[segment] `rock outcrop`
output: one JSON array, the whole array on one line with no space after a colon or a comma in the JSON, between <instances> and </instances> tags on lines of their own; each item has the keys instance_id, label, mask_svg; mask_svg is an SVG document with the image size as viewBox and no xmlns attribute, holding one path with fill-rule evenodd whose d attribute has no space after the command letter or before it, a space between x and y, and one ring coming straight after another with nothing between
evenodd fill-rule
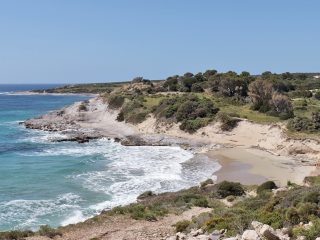
<instances>
[{"instance_id":1,"label":"rock outcrop","mask_svg":"<svg viewBox=\"0 0 320 240\"><path fill-rule=\"evenodd\" d=\"M191 230L189 234L183 233L178 233L174 236L166 238L166 240L288 240L293 239L288 236L289 230L286 228L278 229L274 229L270 226L266 224L261 223L257 221L252 221L251 225L253 229L248 229L243 232L242 235L238 235L233 237L226 237L227 230L224 229L219 231L215 230L214 232L210 234L203 231L203 229ZM306 239L304 236L299 236L298 239L301 240ZM314 240L320 240L320 237L319 237ZM307 224L310 225L311 223Z\"/></svg>"}]
</instances>

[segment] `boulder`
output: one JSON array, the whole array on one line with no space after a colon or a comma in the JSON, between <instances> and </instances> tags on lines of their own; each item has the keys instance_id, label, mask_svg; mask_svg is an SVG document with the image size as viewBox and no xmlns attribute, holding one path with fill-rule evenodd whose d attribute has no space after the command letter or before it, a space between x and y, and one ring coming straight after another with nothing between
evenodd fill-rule
<instances>
[{"instance_id":1,"label":"boulder","mask_svg":"<svg viewBox=\"0 0 320 240\"><path fill-rule=\"evenodd\" d=\"M201 229L197 229L199 230L193 229L195 230L191 230L190 235L194 237L198 236L204 233L205 232Z\"/></svg>"},{"instance_id":2,"label":"boulder","mask_svg":"<svg viewBox=\"0 0 320 240\"><path fill-rule=\"evenodd\" d=\"M273 228L268 225L265 224L260 230L259 234L261 235L259 236L263 236L266 240L280 240L280 239L276 234L276 233Z\"/></svg>"},{"instance_id":3,"label":"boulder","mask_svg":"<svg viewBox=\"0 0 320 240\"><path fill-rule=\"evenodd\" d=\"M261 240L261 239L257 233L256 231L252 230L246 230L242 235L241 240Z\"/></svg>"},{"instance_id":4,"label":"boulder","mask_svg":"<svg viewBox=\"0 0 320 240\"><path fill-rule=\"evenodd\" d=\"M304 236L299 236L295 239L298 240L305 240L308 239Z\"/></svg>"},{"instance_id":5,"label":"boulder","mask_svg":"<svg viewBox=\"0 0 320 240\"><path fill-rule=\"evenodd\" d=\"M209 240L209 236L207 235L200 235L195 238L197 240Z\"/></svg>"},{"instance_id":6,"label":"boulder","mask_svg":"<svg viewBox=\"0 0 320 240\"><path fill-rule=\"evenodd\" d=\"M209 236L209 240L219 240L220 239L222 235L221 236L220 231L215 231Z\"/></svg>"},{"instance_id":7,"label":"boulder","mask_svg":"<svg viewBox=\"0 0 320 240\"><path fill-rule=\"evenodd\" d=\"M179 232L176 234L176 240L186 240L187 238L186 234Z\"/></svg>"},{"instance_id":8,"label":"boulder","mask_svg":"<svg viewBox=\"0 0 320 240\"><path fill-rule=\"evenodd\" d=\"M266 224L261 223L257 221L253 221L251 224L254 229L258 235L262 238L265 238L267 240L280 240L280 239L277 235L276 231L270 226Z\"/></svg>"}]
</instances>

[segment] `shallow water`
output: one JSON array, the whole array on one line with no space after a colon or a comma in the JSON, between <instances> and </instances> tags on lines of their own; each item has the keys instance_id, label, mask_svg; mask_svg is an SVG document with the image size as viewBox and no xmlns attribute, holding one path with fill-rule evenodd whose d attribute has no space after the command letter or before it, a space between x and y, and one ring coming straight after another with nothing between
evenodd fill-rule
<instances>
[{"instance_id":1,"label":"shallow water","mask_svg":"<svg viewBox=\"0 0 320 240\"><path fill-rule=\"evenodd\" d=\"M16 96L0 94L0 230L21 229L37 229L39 225L46 224L57 226L78 222L99 213L104 209L134 201L139 194L147 190L158 192L173 191L192 186L209 177L219 168L219 164L204 157L192 158L192 154L177 147L151 147L147 146L127 147L106 139L102 139L83 144L71 142L54 143L49 140L60 134L25 129L19 122L78 101L84 100L89 97L82 96ZM8 87L0 86L0 92L8 92ZM21 89L11 87L10 91L19 90L29 90L25 87Z\"/></svg>"}]
</instances>

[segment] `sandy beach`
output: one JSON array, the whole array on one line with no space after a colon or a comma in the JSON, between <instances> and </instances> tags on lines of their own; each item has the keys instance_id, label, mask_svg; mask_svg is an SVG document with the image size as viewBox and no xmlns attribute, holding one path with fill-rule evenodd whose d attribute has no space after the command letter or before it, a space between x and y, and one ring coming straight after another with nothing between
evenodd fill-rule
<instances>
[{"instance_id":1,"label":"sandy beach","mask_svg":"<svg viewBox=\"0 0 320 240\"><path fill-rule=\"evenodd\" d=\"M224 180L240 182L244 184L260 184L268 180L273 180L280 186L285 186L289 180L290 181L298 184L302 184L305 176L314 175L318 171L315 166L314 166L309 163L304 163L292 157L284 156L277 156L262 150L249 148L232 147L228 148L223 148L216 150L209 151L207 155L212 158L217 159L222 167L219 171L214 174L217 176L217 181L222 181Z\"/></svg>"}]
</instances>

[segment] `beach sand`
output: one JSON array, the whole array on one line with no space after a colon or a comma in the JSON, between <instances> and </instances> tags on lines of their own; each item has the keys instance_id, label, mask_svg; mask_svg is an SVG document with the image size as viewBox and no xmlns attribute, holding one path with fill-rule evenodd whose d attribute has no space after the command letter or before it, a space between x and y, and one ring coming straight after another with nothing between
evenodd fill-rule
<instances>
[{"instance_id":1,"label":"beach sand","mask_svg":"<svg viewBox=\"0 0 320 240\"><path fill-rule=\"evenodd\" d=\"M315 166L311 166L309 163L304 164L300 161L291 157L281 156L277 156L262 150L249 148L233 147L231 148L223 148L210 151L206 154L212 158L217 159L222 167L220 170L215 173L218 182L225 180L240 182L244 184L260 184L268 180L273 180L280 186L285 186L289 180L290 181L298 184L302 184L305 177L308 176L317 174L317 170Z\"/></svg>"}]
</instances>

